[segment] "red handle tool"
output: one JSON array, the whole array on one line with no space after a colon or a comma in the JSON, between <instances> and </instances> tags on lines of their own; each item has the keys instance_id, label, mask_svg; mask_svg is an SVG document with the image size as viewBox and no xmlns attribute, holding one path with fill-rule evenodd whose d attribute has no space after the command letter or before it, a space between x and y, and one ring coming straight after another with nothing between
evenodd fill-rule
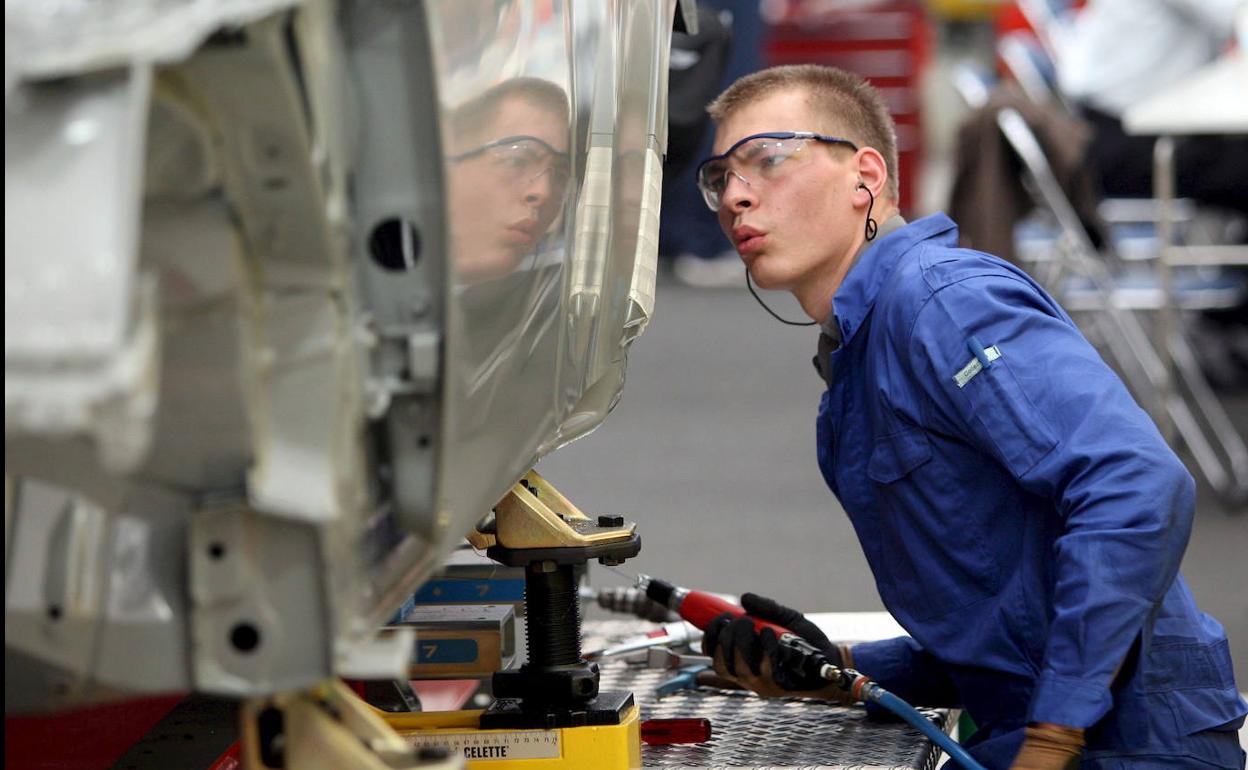
<instances>
[{"instance_id":1,"label":"red handle tool","mask_svg":"<svg viewBox=\"0 0 1248 770\"><path fill-rule=\"evenodd\" d=\"M736 617L746 616L746 612L742 607L711 593L676 586L658 579L639 575L638 582L645 590L647 597L678 613L680 617L703 631L714 618L726 612ZM770 627L778 637L791 631L777 624L751 617L757 630Z\"/></svg>"}]
</instances>

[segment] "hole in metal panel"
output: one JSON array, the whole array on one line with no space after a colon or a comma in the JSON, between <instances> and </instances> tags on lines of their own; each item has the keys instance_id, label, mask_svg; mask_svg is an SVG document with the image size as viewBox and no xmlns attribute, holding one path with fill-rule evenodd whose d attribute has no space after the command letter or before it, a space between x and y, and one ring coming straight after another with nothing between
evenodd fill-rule
<instances>
[{"instance_id":1,"label":"hole in metal panel","mask_svg":"<svg viewBox=\"0 0 1248 770\"><path fill-rule=\"evenodd\" d=\"M421 242L418 229L410 221L400 218L388 218L377 224L372 230L368 240L369 253L375 263L384 269L391 271L405 271L414 269L420 256Z\"/></svg>"}]
</instances>

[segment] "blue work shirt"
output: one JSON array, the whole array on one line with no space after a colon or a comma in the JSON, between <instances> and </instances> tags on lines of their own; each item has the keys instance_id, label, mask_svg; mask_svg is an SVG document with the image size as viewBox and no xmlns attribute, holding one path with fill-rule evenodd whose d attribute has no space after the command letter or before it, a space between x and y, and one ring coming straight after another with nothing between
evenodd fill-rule
<instances>
[{"instance_id":1,"label":"blue work shirt","mask_svg":"<svg viewBox=\"0 0 1248 770\"><path fill-rule=\"evenodd\" d=\"M884 603L911 636L854 646L855 666L911 703L965 707L980 729L967 748L989 768L1008 768L1021 743L1026 722L1049 722L1088 729L1083 768L1244 766L1234 731L1248 709L1234 685L1227 639L1219 623L1199 610L1177 570L1193 523L1194 481L1146 415L1059 305L1025 273L996 257L956 247L957 226L942 214L906 225L875 242L851 270L832 301L843 345L829 354L830 375L817 420L818 459L822 474L852 520Z\"/></svg>"}]
</instances>

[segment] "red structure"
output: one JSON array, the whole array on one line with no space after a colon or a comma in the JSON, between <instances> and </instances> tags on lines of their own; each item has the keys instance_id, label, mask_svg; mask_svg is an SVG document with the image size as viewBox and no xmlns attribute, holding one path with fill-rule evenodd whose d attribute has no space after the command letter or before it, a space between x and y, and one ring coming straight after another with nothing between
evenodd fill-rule
<instances>
[{"instance_id":1,"label":"red structure","mask_svg":"<svg viewBox=\"0 0 1248 770\"><path fill-rule=\"evenodd\" d=\"M764 48L764 57L768 65L811 63L835 66L862 75L880 91L896 122L899 157L900 204L903 215L911 216L915 202L923 151L921 80L928 60L930 29L922 4L916 0L825 0L821 1L782 0L763 4L763 8L770 25Z\"/></svg>"},{"instance_id":2,"label":"red structure","mask_svg":"<svg viewBox=\"0 0 1248 770\"><path fill-rule=\"evenodd\" d=\"M12 770L107 770L134 744L181 701L184 695L174 695L132 700L48 715L5 716L5 768Z\"/></svg>"}]
</instances>

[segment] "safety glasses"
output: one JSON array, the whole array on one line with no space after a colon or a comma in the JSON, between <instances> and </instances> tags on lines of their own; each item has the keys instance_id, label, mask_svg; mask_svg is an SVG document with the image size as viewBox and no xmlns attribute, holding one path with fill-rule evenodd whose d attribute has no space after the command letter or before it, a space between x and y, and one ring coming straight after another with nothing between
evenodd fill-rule
<instances>
[{"instance_id":1,"label":"safety glasses","mask_svg":"<svg viewBox=\"0 0 1248 770\"><path fill-rule=\"evenodd\" d=\"M722 196L728 184L729 176L735 176L750 187L764 186L779 180L801 164L804 149L812 141L845 146L857 152L858 146L848 139L809 132L767 132L748 136L735 143L725 153L708 158L699 165L696 174L697 183L707 205L713 211L719 211L722 205Z\"/></svg>"},{"instance_id":2,"label":"safety glasses","mask_svg":"<svg viewBox=\"0 0 1248 770\"><path fill-rule=\"evenodd\" d=\"M534 136L518 135L495 140L460 154L447 157L450 162L460 162L479 157L485 158L497 174L500 182L506 184L525 184L549 173L552 188L562 192L570 179L570 157L568 153L558 151L546 142Z\"/></svg>"}]
</instances>

